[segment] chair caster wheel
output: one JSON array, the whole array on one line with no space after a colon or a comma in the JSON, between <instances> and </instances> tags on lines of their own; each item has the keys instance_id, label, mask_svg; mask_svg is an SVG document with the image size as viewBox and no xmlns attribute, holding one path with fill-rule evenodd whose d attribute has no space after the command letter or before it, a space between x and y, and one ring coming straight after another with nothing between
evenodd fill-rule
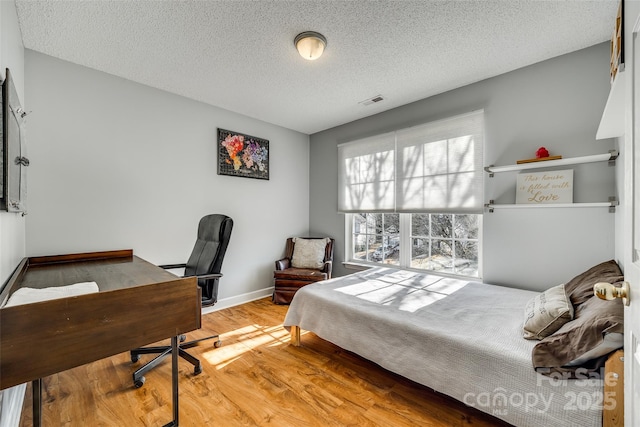
<instances>
[{"instance_id":1,"label":"chair caster wheel","mask_svg":"<svg viewBox=\"0 0 640 427\"><path fill-rule=\"evenodd\" d=\"M215 348L218 348L222 346L222 343L219 339L217 342L216 340L213 344Z\"/></svg>"},{"instance_id":2,"label":"chair caster wheel","mask_svg":"<svg viewBox=\"0 0 640 427\"><path fill-rule=\"evenodd\" d=\"M139 388L143 386L145 382L145 378L144 376L139 379L134 381L134 384L135 388Z\"/></svg>"},{"instance_id":3,"label":"chair caster wheel","mask_svg":"<svg viewBox=\"0 0 640 427\"><path fill-rule=\"evenodd\" d=\"M186 339L186 335L183 334L179 336L179 340L180 342L184 342Z\"/></svg>"},{"instance_id":4,"label":"chair caster wheel","mask_svg":"<svg viewBox=\"0 0 640 427\"><path fill-rule=\"evenodd\" d=\"M131 357L131 361L132 363L136 363L140 359L140 355L135 354L137 355L132 354Z\"/></svg>"},{"instance_id":5,"label":"chair caster wheel","mask_svg":"<svg viewBox=\"0 0 640 427\"><path fill-rule=\"evenodd\" d=\"M194 375L197 375L201 373L202 371L202 367L203 366L199 365L195 367L194 368Z\"/></svg>"}]
</instances>

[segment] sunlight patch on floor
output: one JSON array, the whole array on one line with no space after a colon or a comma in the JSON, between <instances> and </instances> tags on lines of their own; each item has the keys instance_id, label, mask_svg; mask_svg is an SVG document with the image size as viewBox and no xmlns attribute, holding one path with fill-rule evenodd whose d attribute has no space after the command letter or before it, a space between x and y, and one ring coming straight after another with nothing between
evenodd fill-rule
<instances>
[{"instance_id":1,"label":"sunlight patch on floor","mask_svg":"<svg viewBox=\"0 0 640 427\"><path fill-rule=\"evenodd\" d=\"M274 326L265 326L253 324L222 334L220 338L222 342L222 346L218 348L212 348L202 354L203 358L211 365L219 370L239 359L244 354L262 346L266 346L270 347L279 346L290 341L289 332L280 325Z\"/></svg>"}]
</instances>

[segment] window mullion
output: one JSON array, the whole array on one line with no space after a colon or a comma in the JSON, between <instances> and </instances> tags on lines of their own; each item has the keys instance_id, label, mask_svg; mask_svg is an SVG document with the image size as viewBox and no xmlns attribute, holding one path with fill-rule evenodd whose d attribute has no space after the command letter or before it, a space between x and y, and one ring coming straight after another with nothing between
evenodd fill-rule
<instances>
[{"instance_id":1,"label":"window mullion","mask_svg":"<svg viewBox=\"0 0 640 427\"><path fill-rule=\"evenodd\" d=\"M452 260L452 271L456 271L457 260L456 245L456 240L455 235L456 225L457 215L453 213L452 218L451 240Z\"/></svg>"},{"instance_id":2,"label":"window mullion","mask_svg":"<svg viewBox=\"0 0 640 427\"><path fill-rule=\"evenodd\" d=\"M344 249L345 259L350 260L354 259L354 236L353 232L354 232L353 226L354 216L353 214L347 213L345 216L345 232L344 239L345 245Z\"/></svg>"},{"instance_id":3,"label":"window mullion","mask_svg":"<svg viewBox=\"0 0 640 427\"><path fill-rule=\"evenodd\" d=\"M411 265L411 214L405 213L399 214L400 236L400 266L408 269Z\"/></svg>"}]
</instances>

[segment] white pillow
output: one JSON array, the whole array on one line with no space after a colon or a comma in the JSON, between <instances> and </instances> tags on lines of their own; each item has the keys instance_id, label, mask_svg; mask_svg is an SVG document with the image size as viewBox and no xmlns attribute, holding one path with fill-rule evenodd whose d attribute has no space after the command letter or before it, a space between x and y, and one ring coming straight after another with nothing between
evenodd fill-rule
<instances>
[{"instance_id":1,"label":"white pillow","mask_svg":"<svg viewBox=\"0 0 640 427\"><path fill-rule=\"evenodd\" d=\"M291 263L292 267L299 268L321 269L324 264L325 247L329 241L329 238L317 239L306 239L297 237L293 239L294 245L294 249Z\"/></svg>"},{"instance_id":2,"label":"white pillow","mask_svg":"<svg viewBox=\"0 0 640 427\"><path fill-rule=\"evenodd\" d=\"M535 339L540 340L552 334L565 324L573 319L574 313L573 306L567 296L563 284L551 288L538 295L529 301L525 308L525 315L523 336L527 339Z\"/></svg>"},{"instance_id":3,"label":"white pillow","mask_svg":"<svg viewBox=\"0 0 640 427\"><path fill-rule=\"evenodd\" d=\"M99 292L99 288L96 282L83 282L64 286L41 288L33 288L25 287L17 289L11 296L6 303L4 307L8 307L39 302L82 295L92 293Z\"/></svg>"}]
</instances>

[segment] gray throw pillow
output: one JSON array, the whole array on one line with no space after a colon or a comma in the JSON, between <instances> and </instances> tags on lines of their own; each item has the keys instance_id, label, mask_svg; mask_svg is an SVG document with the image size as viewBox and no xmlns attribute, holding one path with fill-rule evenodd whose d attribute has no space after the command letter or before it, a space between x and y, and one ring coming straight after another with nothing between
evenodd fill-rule
<instances>
[{"instance_id":1,"label":"gray throw pillow","mask_svg":"<svg viewBox=\"0 0 640 427\"><path fill-rule=\"evenodd\" d=\"M538 295L529 301L525 308L525 317L523 329L523 336L527 339L535 339L540 340L554 333L566 323L573 319L574 312L573 307L565 291L564 283L551 288Z\"/></svg>"}]
</instances>

